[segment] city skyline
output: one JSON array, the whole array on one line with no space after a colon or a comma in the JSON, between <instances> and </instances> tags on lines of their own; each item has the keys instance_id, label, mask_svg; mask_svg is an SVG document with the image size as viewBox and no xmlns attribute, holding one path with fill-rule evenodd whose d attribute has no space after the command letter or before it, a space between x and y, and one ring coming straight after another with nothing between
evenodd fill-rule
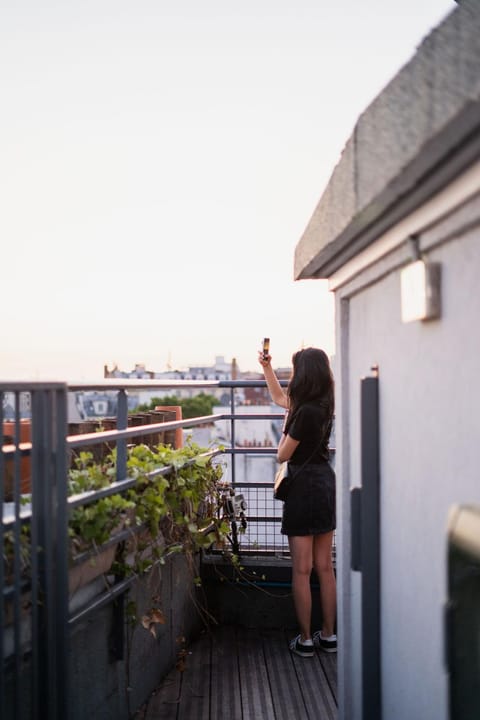
<instances>
[{"instance_id":1,"label":"city skyline","mask_svg":"<svg viewBox=\"0 0 480 720\"><path fill-rule=\"evenodd\" d=\"M201 370L212 371L216 370L221 374L231 374L234 362L240 374L251 373L256 373L263 375L262 369L258 362L256 368L253 367L243 368L239 366L236 358L228 358L216 352L211 363L200 363L189 361L185 365L176 367L172 365L168 365L165 369L160 369L148 366L144 363L140 361L136 363L130 368L113 365L109 368L108 364L104 364L104 373L106 378L119 377L141 377L143 373L156 375L160 374L189 373ZM274 365L274 369L279 370L284 370L291 367L291 362L284 366Z\"/></svg>"},{"instance_id":2,"label":"city skyline","mask_svg":"<svg viewBox=\"0 0 480 720\"><path fill-rule=\"evenodd\" d=\"M0 380L41 380L85 381L101 379L104 363L127 367L141 361L150 366L185 365L194 352L199 363L208 363L218 347L242 368L255 370L262 336L269 335L274 366L287 366L294 351L305 345L319 346L334 354L334 303L325 280L293 281L293 253L360 114L413 54L424 37L457 5L451 0L406 1L388 5L378 0L333 3L248 1L236 6L215 0L205 3L141 0L133 6L121 0L39 6L34 0L21 0L0 10L0 61L5 69L0 80L3 108L0 118L0 174L4 317L0 332Z\"/></svg>"}]
</instances>

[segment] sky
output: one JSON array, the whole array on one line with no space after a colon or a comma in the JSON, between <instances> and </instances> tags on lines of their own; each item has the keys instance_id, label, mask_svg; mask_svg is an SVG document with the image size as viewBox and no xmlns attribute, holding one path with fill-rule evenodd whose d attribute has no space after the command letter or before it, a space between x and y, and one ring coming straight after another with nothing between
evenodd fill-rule
<instances>
[{"instance_id":1,"label":"sky","mask_svg":"<svg viewBox=\"0 0 480 720\"><path fill-rule=\"evenodd\" d=\"M454 0L335 0L134 0L3 0L0 7L0 228L3 312L0 327L0 380L96 381L102 378L104 364L130 371L138 362L155 371L214 363L216 355L236 359L241 371L258 370L257 353L263 336L269 336L274 367L288 366L294 351L309 344L335 352L334 302L326 280L293 281L294 251L360 114L412 56L424 37L456 7Z\"/></svg>"}]
</instances>

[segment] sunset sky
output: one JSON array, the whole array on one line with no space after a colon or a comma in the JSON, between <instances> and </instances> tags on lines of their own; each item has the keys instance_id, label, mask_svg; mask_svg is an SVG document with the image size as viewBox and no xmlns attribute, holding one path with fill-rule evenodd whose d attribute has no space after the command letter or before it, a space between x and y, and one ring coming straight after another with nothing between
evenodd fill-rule
<instances>
[{"instance_id":1,"label":"sunset sky","mask_svg":"<svg viewBox=\"0 0 480 720\"><path fill-rule=\"evenodd\" d=\"M257 350L264 335L270 336L274 365L288 365L293 351L303 345L318 345L334 353L333 301L325 281L293 281L293 253L359 115L414 53L421 41L457 4L451 0L365 0L289 0L205 0L100 0L68 1L6 0L0 9L0 221L3 315L0 332L0 379L99 380L105 363L129 370L137 361L156 371L196 364L213 364L216 354L236 359L241 370L257 369Z\"/></svg>"}]
</instances>

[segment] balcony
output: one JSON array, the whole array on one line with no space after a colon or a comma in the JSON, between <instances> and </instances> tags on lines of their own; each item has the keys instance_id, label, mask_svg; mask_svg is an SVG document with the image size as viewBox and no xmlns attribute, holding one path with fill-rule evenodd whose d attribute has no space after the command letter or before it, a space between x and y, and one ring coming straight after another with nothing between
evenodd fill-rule
<instances>
[{"instance_id":1,"label":"balcony","mask_svg":"<svg viewBox=\"0 0 480 720\"><path fill-rule=\"evenodd\" d=\"M271 424L273 440L284 414L238 404L235 397L246 387L264 387L264 381L185 382L180 385L193 391L222 391L230 396L228 411L189 420L167 420L129 427L128 393L156 390L159 394L179 387L179 383L126 380L68 387L60 383L1 384L2 409L8 396L15 414L5 432L4 414L0 415L5 437L0 458L0 499L2 503L1 551L13 548L8 575L0 564L1 604L1 717L73 719L78 717L153 718L237 717L266 718L336 718L336 657L318 653L312 661L290 656L286 643L296 626L290 590L288 544L279 531L282 506L272 498L276 443L239 442L239 428L261 422ZM72 586L72 569L68 554L68 524L73 512L106 498L126 497L135 483L127 471L128 449L136 443L209 425L223 441L201 455L225 470L219 496L221 519L228 524L228 551L211 543L195 556L195 574L202 581L198 588L193 585L191 571L181 553L169 553L158 563L149 563L149 572L127 576L111 568L116 546L133 541L131 528L118 529L92 554L81 557L88 578ZM100 489L67 496L67 475L72 456L87 448L106 448L115 449L115 468L110 482ZM106 393L115 399L116 419L99 432L69 434L67 406L74 393L88 390ZM31 438L21 437L26 404L31 409ZM152 596L156 596L163 617L144 615ZM22 504L26 478L31 480L31 503ZM31 533L31 546L25 551L23 536L27 527ZM140 611L133 626L130 609L133 600ZM172 469L167 466L151 473L152 481ZM29 574L24 574L25 552L29 553ZM105 569L99 566L99 557L105 558ZM318 591L312 577L312 592Z\"/></svg>"}]
</instances>

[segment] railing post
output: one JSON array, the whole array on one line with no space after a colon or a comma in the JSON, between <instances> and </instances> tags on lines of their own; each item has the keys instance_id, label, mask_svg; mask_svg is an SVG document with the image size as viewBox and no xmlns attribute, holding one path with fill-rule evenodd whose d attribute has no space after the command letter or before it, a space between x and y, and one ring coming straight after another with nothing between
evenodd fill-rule
<instances>
[{"instance_id":1,"label":"railing post","mask_svg":"<svg viewBox=\"0 0 480 720\"><path fill-rule=\"evenodd\" d=\"M0 717L6 717L5 698L5 684L3 668L4 664L4 635L2 629L4 626L4 602L2 597L0 600L0 697ZM4 498L4 480L5 476L3 450L0 454L0 506L3 514ZM3 414L3 403L4 397L3 392L0 392L0 421L1 443L3 448L4 429ZM0 522L0 558L4 558L4 529L3 522ZM4 563L0 561L0 588L3 590L5 583Z\"/></svg>"},{"instance_id":2,"label":"railing post","mask_svg":"<svg viewBox=\"0 0 480 720\"><path fill-rule=\"evenodd\" d=\"M112 628L109 639L110 649L110 657L114 660L122 660L124 656L124 639L123 635L125 616L125 598L123 593L114 601L113 608L113 621ZM117 439L116 476L117 481L123 481L127 476L127 442L125 438ZM118 391L117 400L117 430L125 430L128 426L128 393L124 388ZM118 582L123 578L120 576L116 576L116 581Z\"/></svg>"},{"instance_id":3,"label":"railing post","mask_svg":"<svg viewBox=\"0 0 480 720\"><path fill-rule=\"evenodd\" d=\"M13 576L14 588L14 640L15 662L14 691L15 707L19 708L21 705L21 685L20 681L21 665L20 655L21 633L20 629L21 621L21 608L20 565L21 561L20 557L21 537L20 508L21 482L21 459L19 449L21 439L20 424L20 407L21 397L18 391L14 395L15 420L14 443L16 447L14 462L13 485L14 515L15 519L13 531L14 543L14 572Z\"/></svg>"},{"instance_id":4,"label":"railing post","mask_svg":"<svg viewBox=\"0 0 480 720\"><path fill-rule=\"evenodd\" d=\"M48 717L54 720L63 720L68 717L68 601L66 477L66 437L67 433L66 386L58 384L44 388L32 390L32 510L31 533L32 563L32 647L33 669L32 692L32 719Z\"/></svg>"},{"instance_id":5,"label":"railing post","mask_svg":"<svg viewBox=\"0 0 480 720\"><path fill-rule=\"evenodd\" d=\"M56 522L56 545L55 549L56 561L56 603L59 620L56 636L56 675L57 717L68 720L69 714L68 706L69 686L68 668L69 648L69 633L68 629L69 609L69 598L68 589L69 585L68 564L68 529L69 517L67 501L68 496L67 477L68 468L66 438L68 433L67 392L66 389L57 390L53 396L55 400L54 408L56 413L54 427L56 434L54 441L57 449L55 466L56 472L57 517Z\"/></svg>"},{"instance_id":6,"label":"railing post","mask_svg":"<svg viewBox=\"0 0 480 720\"><path fill-rule=\"evenodd\" d=\"M231 426L231 447L232 451L231 456L232 486L235 487L235 462L236 458L235 449L235 421L234 417L235 413L235 388L233 385L230 389L230 400L231 418L230 422Z\"/></svg>"},{"instance_id":7,"label":"railing post","mask_svg":"<svg viewBox=\"0 0 480 720\"><path fill-rule=\"evenodd\" d=\"M117 401L117 430L125 430L128 425L128 394L126 390L123 389L118 392ZM122 438L117 441L116 477L117 482L126 478L127 454L127 446L126 439Z\"/></svg>"}]
</instances>

